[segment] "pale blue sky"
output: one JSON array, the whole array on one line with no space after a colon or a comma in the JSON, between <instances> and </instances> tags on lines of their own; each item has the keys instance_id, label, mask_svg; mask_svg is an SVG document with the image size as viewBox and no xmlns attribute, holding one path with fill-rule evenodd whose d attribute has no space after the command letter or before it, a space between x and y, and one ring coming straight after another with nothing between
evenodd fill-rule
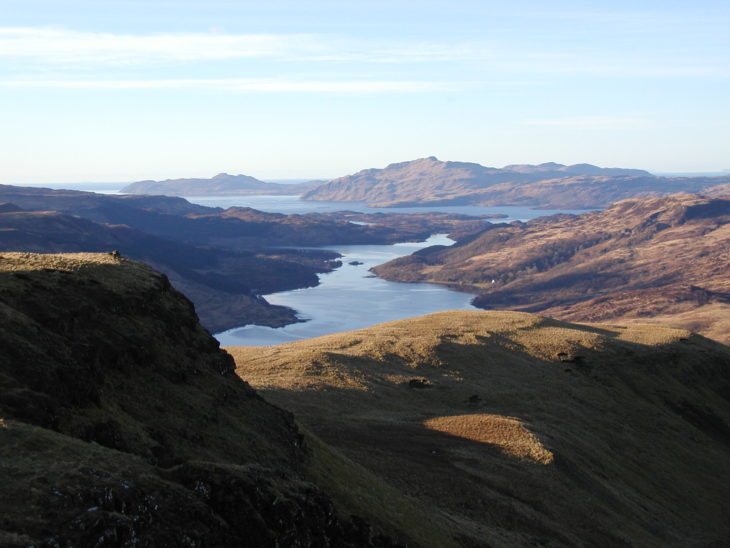
<instances>
[{"instance_id":1,"label":"pale blue sky","mask_svg":"<svg viewBox=\"0 0 730 548\"><path fill-rule=\"evenodd\" d=\"M359 1L93 0L0 0L0 183L111 181L210 175L223 171L272 178L333 177L366 168L430 155L497 166L510 163L581 162L664 171L716 171L730 167L730 1L613 1L609 2L422 0Z\"/></svg>"}]
</instances>

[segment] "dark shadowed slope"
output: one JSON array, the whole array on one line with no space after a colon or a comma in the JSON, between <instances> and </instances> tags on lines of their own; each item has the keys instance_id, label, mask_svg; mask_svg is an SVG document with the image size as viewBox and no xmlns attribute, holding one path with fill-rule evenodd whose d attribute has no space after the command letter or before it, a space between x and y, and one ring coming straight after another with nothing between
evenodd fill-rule
<instances>
[{"instance_id":1,"label":"dark shadowed slope","mask_svg":"<svg viewBox=\"0 0 730 548\"><path fill-rule=\"evenodd\" d=\"M655 326L612 327L573 325L514 312L452 312L421 317L277 347L230 347L240 373L269 400L295 412L307 427L397 488L425 502L436 517L446 512L450 517L446 530L469 546L721 546L730 542L727 505L730 488L730 348L685 331Z\"/></svg>"},{"instance_id":2,"label":"dark shadowed slope","mask_svg":"<svg viewBox=\"0 0 730 548\"><path fill-rule=\"evenodd\" d=\"M403 234L389 227L357 225L330 217L320 217L266 213L243 207L226 209L206 207L193 204L182 198L160 196L106 195L88 192L57 190L0 185L0 202L11 203L27 211L52 211L80 217L101 223L122 224L155 236L186 243L212 245L234 249L263 248L269 246L305 246L364 243L389 243L402 240Z\"/></svg>"},{"instance_id":3,"label":"dark shadowed slope","mask_svg":"<svg viewBox=\"0 0 730 548\"><path fill-rule=\"evenodd\" d=\"M696 177L668 178L655 176L643 170L615 168L601 168L588 164L566 165L551 163L536 165L512 165L501 168L492 168L472 163L440 161L433 157L389 165L383 169L369 169L331 181L305 194L303 200L363 201L375 206L456 205L474 204L498 206L505 205L519 205L540 208L564 208L573 209L606 207L615 201L635 196L665 194L675 192L696 192L713 185L727 182L730 178Z\"/></svg>"},{"instance_id":4,"label":"dark shadowed slope","mask_svg":"<svg viewBox=\"0 0 730 548\"><path fill-rule=\"evenodd\" d=\"M271 305L256 295L298 287L307 287L318 284L317 272L326 272L338 263L330 263L337 255L327 252L302 254L295 252L278 251L268 256L265 252L239 251L199 247L153 236L125 226L101 224L85 219L48 211L13 211L0 214L0 251L59 252L105 252L118 251L124 256L145 262L164 272L195 304L204 326L214 332L252 322L276 327L297 321L294 311L285 307Z\"/></svg>"},{"instance_id":5,"label":"dark shadowed slope","mask_svg":"<svg viewBox=\"0 0 730 548\"><path fill-rule=\"evenodd\" d=\"M341 546L390 545L381 531L412 543L413 535L440 538L437 527L412 525L426 522L416 506L317 440L299 430L291 415L263 400L234 373L234 361L198 323L191 303L169 285L168 279L145 266L104 254L39 255L2 253L0 257L0 513L0 546ZM376 529L349 514L366 516ZM390 508L375 502L392 499Z\"/></svg>"},{"instance_id":6,"label":"dark shadowed slope","mask_svg":"<svg viewBox=\"0 0 730 548\"><path fill-rule=\"evenodd\" d=\"M248 208L230 208L225 210L194 205L183 199L160 196L111 196L86 192L19 187L0 185L0 251L70 252L119 250L125 256L144 261L165 272L181 290L193 300L205 326L215 332L251 323L276 327L297 321L294 310L271 306L260 295L272 292L313 286L318 283L317 273L327 272L335 266L336 252L307 249L281 249L342 244L390 243L426 239L433 231L474 232L484 227L484 221L475 218L422 215L405 222L392 219L368 218L368 225L350 223L348 214L292 215L265 213Z\"/></svg>"},{"instance_id":7,"label":"dark shadowed slope","mask_svg":"<svg viewBox=\"0 0 730 548\"><path fill-rule=\"evenodd\" d=\"M408 257L401 258L376 268L377 274L391 280L441 283L468 288L481 294L474 303L482 308L509 308L539 312L555 317L578 321L654 321L686 327L725 342L730 340L730 200L705 198L689 195L676 195L664 198L633 199L620 202L603 212L540 218L525 224L495 225L473 238L462 241L450 248L428 248Z\"/></svg>"}]
</instances>

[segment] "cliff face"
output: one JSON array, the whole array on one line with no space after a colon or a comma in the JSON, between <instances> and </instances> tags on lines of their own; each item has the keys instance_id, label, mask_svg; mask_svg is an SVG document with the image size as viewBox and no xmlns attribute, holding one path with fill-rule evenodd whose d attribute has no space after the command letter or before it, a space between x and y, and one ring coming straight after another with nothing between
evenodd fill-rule
<instances>
[{"instance_id":1,"label":"cliff face","mask_svg":"<svg viewBox=\"0 0 730 548\"><path fill-rule=\"evenodd\" d=\"M234 362L199 324L191 303L171 286L166 277L140 264L106 254L40 255L2 252L0 259L0 472L0 540L1 546L162 546L236 546L388 544L387 539L378 537L360 520L341 519L331 498L309 480L313 454L290 414L264 401L234 373Z\"/></svg>"},{"instance_id":2,"label":"cliff face","mask_svg":"<svg viewBox=\"0 0 730 548\"><path fill-rule=\"evenodd\" d=\"M575 216L566 215L536 219L528 223L494 225L473 238L464 240L449 248L430 248L377 267L376 274L392 280L442 283L467 288L479 294L474 303L482 308L512 308L575 321L655 321L674 324L696 330L725 342L730 341L730 255L730 200L703 198L691 195L674 195L669 197L625 200L604 211Z\"/></svg>"},{"instance_id":3,"label":"cliff face","mask_svg":"<svg viewBox=\"0 0 730 548\"><path fill-rule=\"evenodd\" d=\"M713 185L727 182L729 178L715 177L657 177L643 170L615 168L602 168L588 164L566 165L551 163L536 165L512 165L501 168L492 168L473 163L445 162L431 157L390 165L382 169L369 169L331 181L312 190L301 197L307 200L363 201L371 205L385 207L395 206L452 205L519 205L539 208L556 209L565 208L574 209L606 207L615 201L636 196L668 194L674 192L697 192Z\"/></svg>"}]
</instances>

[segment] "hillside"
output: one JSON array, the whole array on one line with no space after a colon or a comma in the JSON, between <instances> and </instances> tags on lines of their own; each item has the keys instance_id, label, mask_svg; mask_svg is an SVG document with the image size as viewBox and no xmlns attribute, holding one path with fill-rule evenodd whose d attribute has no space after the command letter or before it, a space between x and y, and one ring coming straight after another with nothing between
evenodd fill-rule
<instances>
[{"instance_id":1,"label":"hillside","mask_svg":"<svg viewBox=\"0 0 730 548\"><path fill-rule=\"evenodd\" d=\"M0 546L392 546L389 536L410 544L419 538L443 538L436 527L427 524L418 504L402 496L300 428L290 414L264 401L249 385L234 374L234 362L198 323L191 303L172 287L167 278L143 265L105 254L46 255L4 253L0 255L0 477Z\"/></svg>"},{"instance_id":2,"label":"hillside","mask_svg":"<svg viewBox=\"0 0 730 548\"><path fill-rule=\"evenodd\" d=\"M403 235L388 227L356 225L333 217L321 218L305 215L287 215L262 212L243 207L224 209L196 205L180 197L157 196L109 195L86 192L0 185L0 202L12 204L26 211L51 211L80 217L99 223L125 225L158 237L198 245L215 245L232 249L248 249L265 247L330 245L338 243L388 243L400 240ZM428 236L427 230L422 230L421 234ZM414 237L410 231L406 237Z\"/></svg>"},{"instance_id":3,"label":"hillside","mask_svg":"<svg viewBox=\"0 0 730 548\"><path fill-rule=\"evenodd\" d=\"M319 182L296 184L272 183L262 181L248 175L233 175L225 173L221 173L211 178L193 178L171 179L160 181L148 180L132 183L122 188L120 192L126 194L138 194L176 196L225 196L248 195L299 195L318 186Z\"/></svg>"},{"instance_id":4,"label":"hillside","mask_svg":"<svg viewBox=\"0 0 730 548\"><path fill-rule=\"evenodd\" d=\"M226 210L195 205L181 198L158 196L120 196L71 191L0 185L0 251L65 252L108 252L117 250L127 257L143 261L162 271L195 303L204 325L214 332L253 323L277 327L298 321L294 310L272 305L259 295L317 285L317 273L327 272L338 265L335 252L298 248L342 244L381 244L425 239L435 231L469 235L483 228L485 220L477 218L451 215L383 216L360 216L348 212L313 215L282 215L235 207ZM362 224L351 223L350 218L363 220Z\"/></svg>"},{"instance_id":5,"label":"hillside","mask_svg":"<svg viewBox=\"0 0 730 548\"><path fill-rule=\"evenodd\" d=\"M601 212L540 218L527 223L493 225L475 237L464 239L450 248L432 247L376 267L374 272L388 280L441 283L479 293L473 304L483 308L506 308L534 312L572 321L657 321L691 329L724 342L730 341L730 199L712 199L689 195L674 195L669 197L624 200Z\"/></svg>"},{"instance_id":6,"label":"hillside","mask_svg":"<svg viewBox=\"0 0 730 548\"><path fill-rule=\"evenodd\" d=\"M536 165L511 165L500 168L487 167L473 163L439 161L435 156L412 161L392 164L383 169L369 169L331 181L308 192L301 197L306 200L345 201L361 201L373 206L385 207L396 206L450 205L523 206L551 209L567 208L576 209L605 207L618 200L636 196L666 194L676 192L697 192L707 187L730 181L729 177L657 177L643 170L615 168L602 168L588 164L566 165L551 163Z\"/></svg>"},{"instance_id":7,"label":"hillside","mask_svg":"<svg viewBox=\"0 0 730 548\"><path fill-rule=\"evenodd\" d=\"M426 504L434 521L448 515L447 532L467 546L722 546L730 540L726 506L730 482L730 348L681 330L650 326L619 327L572 325L518 312L450 312L379 325L371 328L273 347L230 347L240 373L268 400L292 411L307 428L398 489Z\"/></svg>"},{"instance_id":8,"label":"hillside","mask_svg":"<svg viewBox=\"0 0 730 548\"><path fill-rule=\"evenodd\" d=\"M11 211L4 213L0 212L0 251L19 251L51 253L64 252L119 252L122 256L142 261L165 273L180 290L195 303L203 325L212 332L218 332L250 321L276 327L298 321L293 310L285 307L272 305L256 295L298 287L315 286L318 282L317 274L329 271L338 264L334 253L310 251L306 254L279 250L272 254L205 248L160 238L122 225L109 225L55 212L41 211Z\"/></svg>"},{"instance_id":9,"label":"hillside","mask_svg":"<svg viewBox=\"0 0 730 548\"><path fill-rule=\"evenodd\" d=\"M714 197L721 197L723 196L730 197L730 182L726 182L728 183L713 186L703 191L703 194Z\"/></svg>"}]
</instances>

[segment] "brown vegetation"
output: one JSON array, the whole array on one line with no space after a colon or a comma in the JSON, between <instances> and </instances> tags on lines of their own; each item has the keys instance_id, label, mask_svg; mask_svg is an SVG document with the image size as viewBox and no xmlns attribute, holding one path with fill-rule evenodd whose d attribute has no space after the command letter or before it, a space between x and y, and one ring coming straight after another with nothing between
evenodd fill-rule
<instances>
[{"instance_id":1,"label":"brown vegetation","mask_svg":"<svg viewBox=\"0 0 730 548\"><path fill-rule=\"evenodd\" d=\"M316 188L303 195L305 200L361 201L379 207L429 205L516 205L550 209L568 208L573 209L606 207L615 201L636 196L663 195L675 192L697 192L714 185L728 182L729 177L657 177L643 170L614 168L601 168L587 164L567 166L554 163L535 165L510 165L500 169L462 162L442 162L433 157L389 165L383 169L368 169L331 181Z\"/></svg>"},{"instance_id":2,"label":"brown vegetation","mask_svg":"<svg viewBox=\"0 0 730 548\"><path fill-rule=\"evenodd\" d=\"M194 205L182 199L159 196L114 196L74 191L31 188L0 185L0 209L0 251L67 252L121 252L124 256L143 261L162 271L195 303L203 324L213 332L253 323L275 327L298 321L294 310L270 304L259 295L318 284L318 273L326 272L338 265L336 252L290 248L343 244L363 244L423 240L435 231L448 231L458 235L474 233L485 226L483 219L437 214L412 216L368 216L366 225L350 223L352 213L309 215L286 215L265 213L248 208L231 208L224 210Z\"/></svg>"},{"instance_id":3,"label":"brown vegetation","mask_svg":"<svg viewBox=\"0 0 730 548\"><path fill-rule=\"evenodd\" d=\"M391 280L443 283L479 293L474 304L484 308L507 308L535 312L573 321L660 321L696 330L730 343L730 332L727 328L730 313L730 200L704 198L691 195L674 195L669 197L625 200L602 212L541 218L525 223L492 226L473 238L464 240L449 248L430 248L375 268L376 274Z\"/></svg>"},{"instance_id":4,"label":"brown vegetation","mask_svg":"<svg viewBox=\"0 0 730 548\"><path fill-rule=\"evenodd\" d=\"M430 520L464 546L614 546L721 545L730 539L726 511L730 464L730 349L682 330L653 326L617 327L574 325L514 312L451 312L384 324L361 330L272 347L230 347L238 372L269 400L292 411L307 428L400 491L423 502L430 510ZM443 542L433 539L428 545L440 546Z\"/></svg>"},{"instance_id":5,"label":"brown vegetation","mask_svg":"<svg viewBox=\"0 0 730 548\"><path fill-rule=\"evenodd\" d=\"M441 538L435 526L415 527L425 516L416 504L381 483L368 472L300 429L289 413L262 400L250 386L235 375L233 361L198 323L191 303L172 287L166 277L143 265L108 254L41 255L20 253L1 253L0 266L0 546L390 546L393 542L384 533L409 543L420 537ZM389 509L373 501L391 499Z\"/></svg>"}]
</instances>

